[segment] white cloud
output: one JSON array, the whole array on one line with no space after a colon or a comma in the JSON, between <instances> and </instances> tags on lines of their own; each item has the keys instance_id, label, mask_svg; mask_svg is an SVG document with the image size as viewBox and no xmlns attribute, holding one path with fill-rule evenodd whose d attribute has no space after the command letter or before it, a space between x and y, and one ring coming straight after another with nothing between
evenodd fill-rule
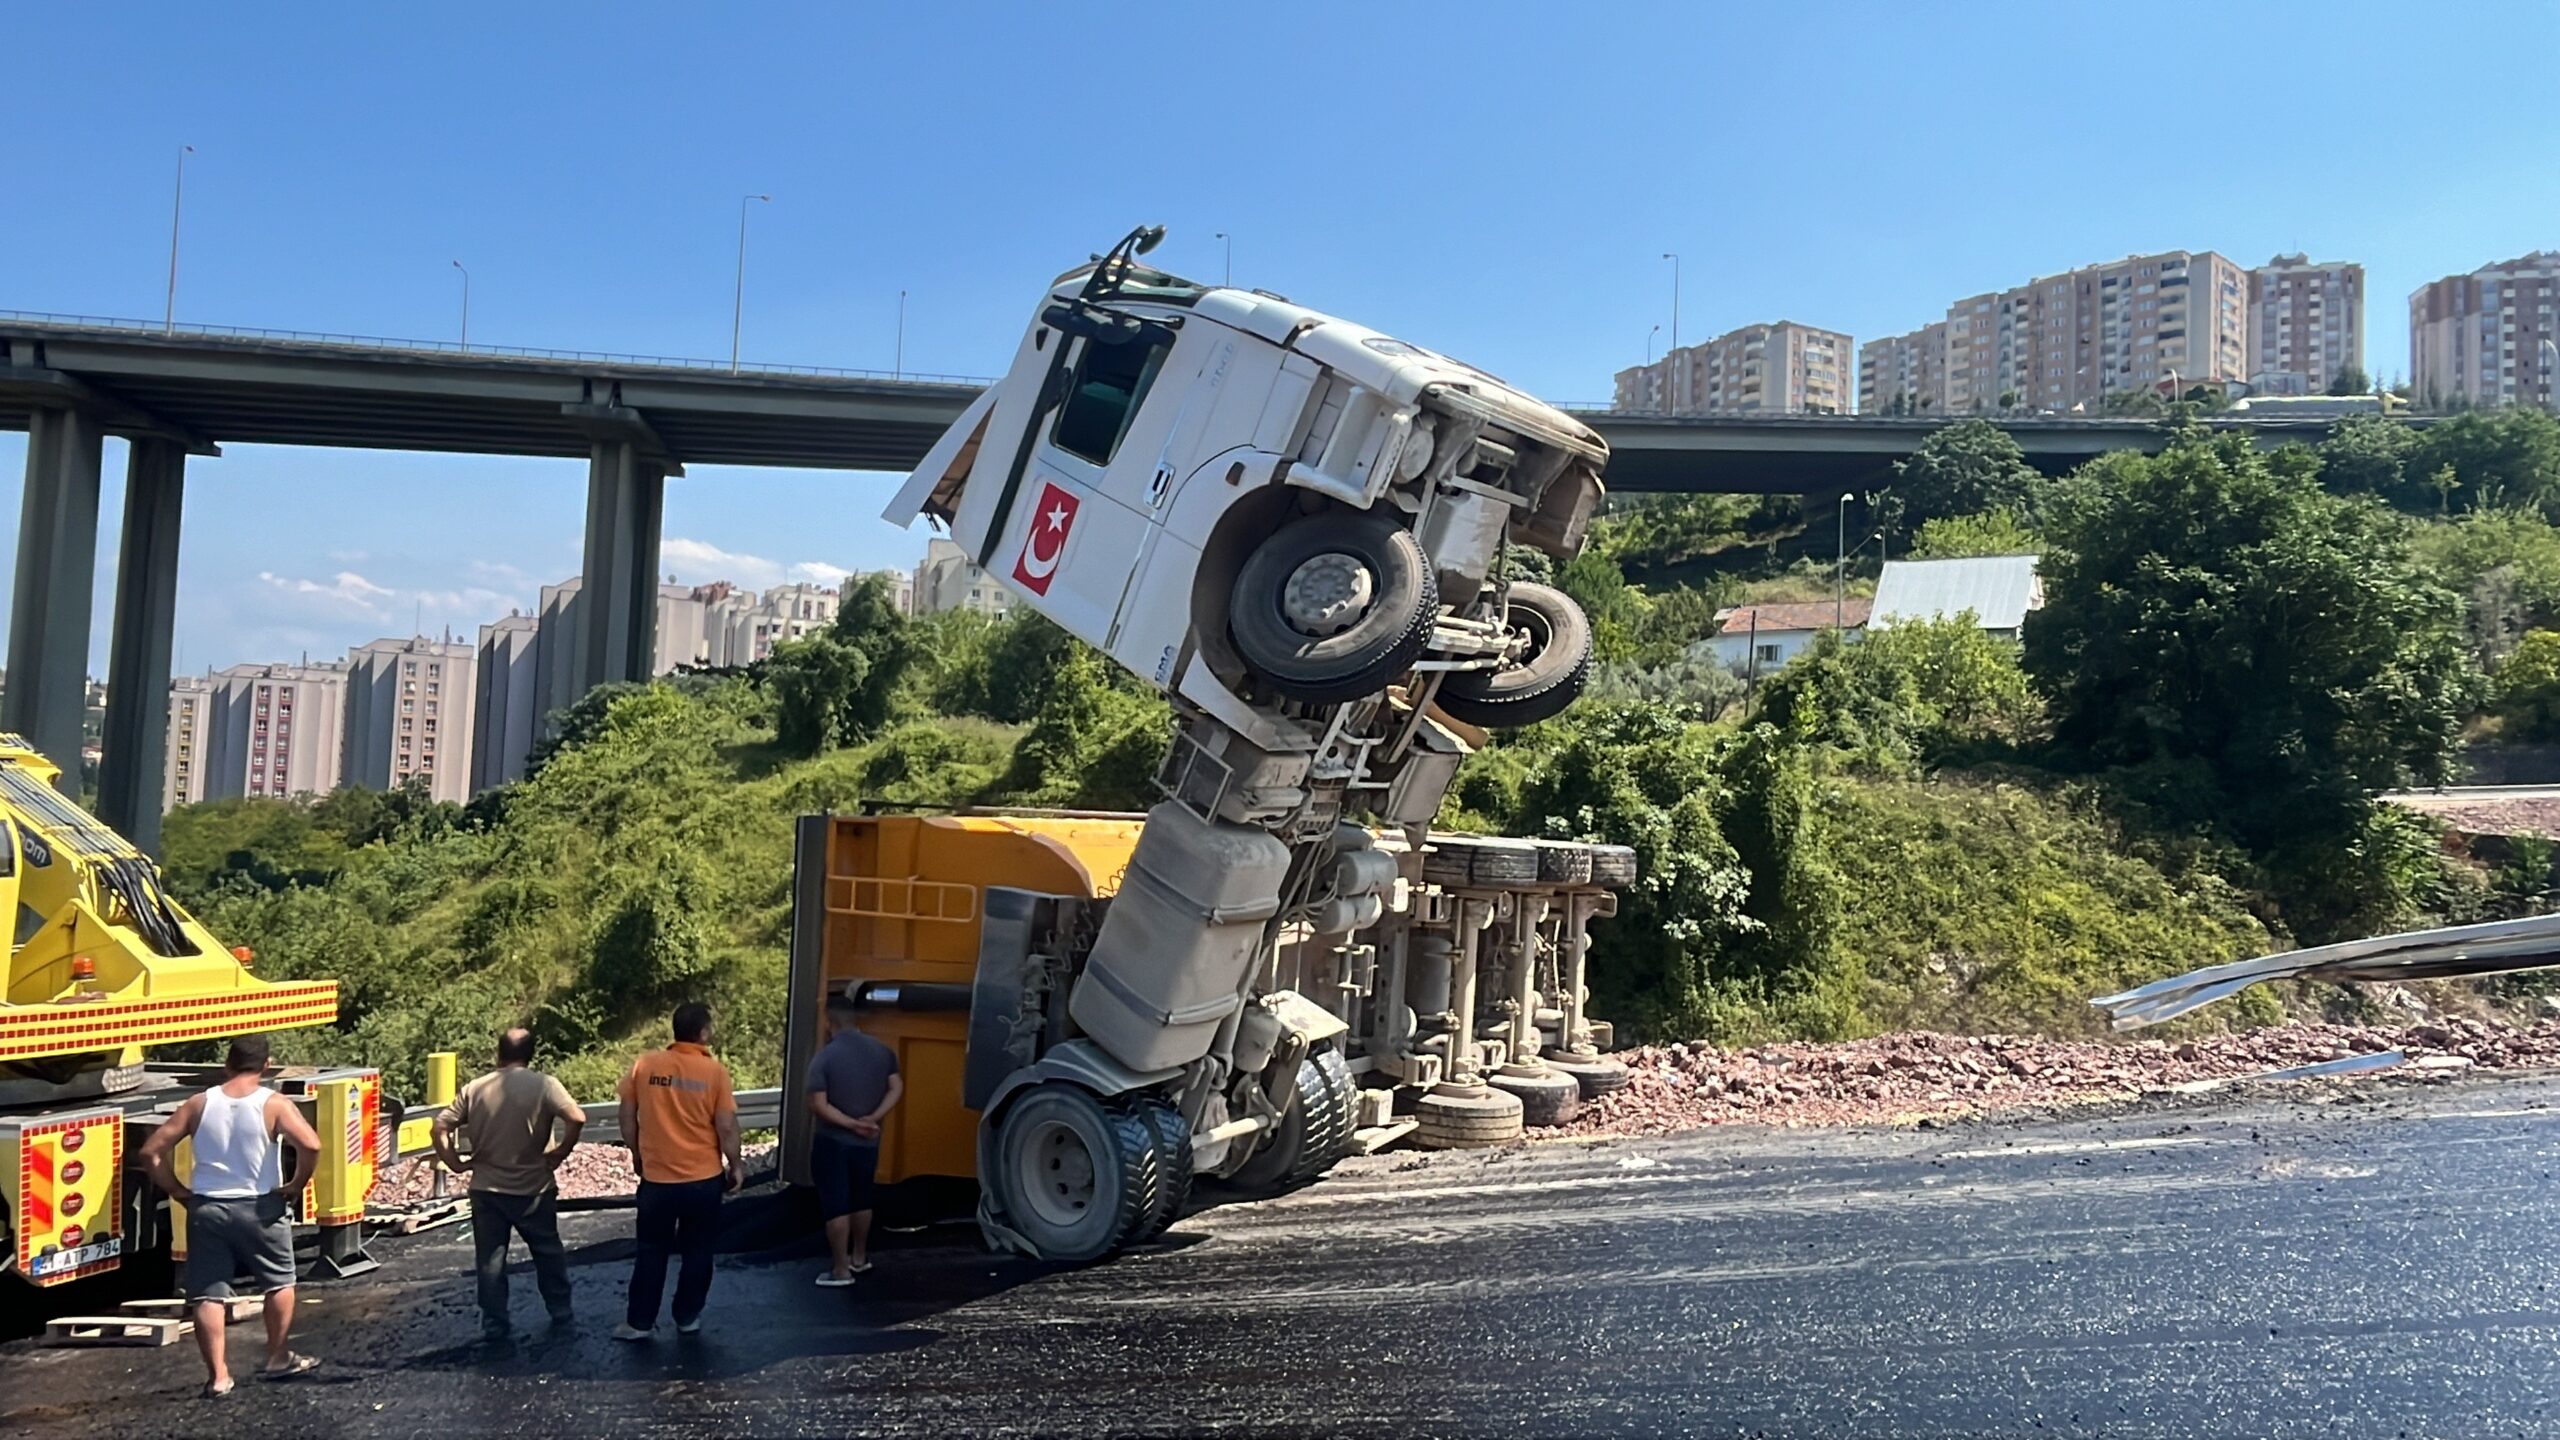
<instances>
[{"instance_id":1,"label":"white cloud","mask_svg":"<svg viewBox=\"0 0 2560 1440\"><path fill-rule=\"evenodd\" d=\"M663 538L660 548L660 566L687 585L729 581L749 589L762 590L786 583L812 583L830 587L839 586L852 571L847 567L823 560L804 560L788 564L762 556L730 551L706 541L682 537Z\"/></svg>"},{"instance_id":2,"label":"white cloud","mask_svg":"<svg viewBox=\"0 0 2560 1440\"><path fill-rule=\"evenodd\" d=\"M387 614L384 602L395 596L395 590L376 584L354 571L340 571L327 582L282 576L263 571L258 574L260 582L311 607L347 613Z\"/></svg>"}]
</instances>

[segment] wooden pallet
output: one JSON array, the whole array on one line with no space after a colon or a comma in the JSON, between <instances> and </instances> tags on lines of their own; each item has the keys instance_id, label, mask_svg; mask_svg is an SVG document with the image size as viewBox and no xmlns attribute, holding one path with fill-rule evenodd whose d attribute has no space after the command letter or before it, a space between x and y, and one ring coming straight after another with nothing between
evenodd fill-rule
<instances>
[{"instance_id":1,"label":"wooden pallet","mask_svg":"<svg viewBox=\"0 0 2560 1440\"><path fill-rule=\"evenodd\" d=\"M95 1317L62 1317L46 1322L45 1343L50 1346L118 1346L155 1347L170 1346L193 1331L193 1323L185 1319L139 1315Z\"/></svg>"},{"instance_id":2,"label":"wooden pallet","mask_svg":"<svg viewBox=\"0 0 2560 1440\"><path fill-rule=\"evenodd\" d=\"M182 1298L168 1297L126 1301L119 1307L130 1315L191 1320L196 1304ZM228 1297L222 1301L226 1320L239 1321L260 1316L264 1308L264 1297L256 1295Z\"/></svg>"},{"instance_id":3,"label":"wooden pallet","mask_svg":"<svg viewBox=\"0 0 2560 1440\"><path fill-rule=\"evenodd\" d=\"M371 1212L365 1217L365 1224L378 1233L407 1236L462 1221L470 1215L467 1200L457 1198L430 1203L421 1209Z\"/></svg>"}]
</instances>

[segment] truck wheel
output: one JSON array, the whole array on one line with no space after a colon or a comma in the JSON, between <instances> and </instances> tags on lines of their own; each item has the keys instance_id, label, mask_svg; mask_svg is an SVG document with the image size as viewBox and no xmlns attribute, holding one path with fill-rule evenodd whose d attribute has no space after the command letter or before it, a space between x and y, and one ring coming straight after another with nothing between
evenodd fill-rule
<instances>
[{"instance_id":1,"label":"truck wheel","mask_svg":"<svg viewBox=\"0 0 2560 1440\"><path fill-rule=\"evenodd\" d=\"M1177 1108L1151 1096L1137 1102L1136 1108L1154 1136L1155 1163L1159 1179L1155 1203L1143 1216L1125 1243L1137 1245L1164 1232L1178 1216L1190 1196L1194 1174L1189 1129Z\"/></svg>"},{"instance_id":2,"label":"truck wheel","mask_svg":"<svg viewBox=\"0 0 2560 1440\"><path fill-rule=\"evenodd\" d=\"M1000 1169L995 1178L1009 1225L1045 1260L1080 1263L1099 1259L1121 1246L1160 1201L1163 1184L1154 1125L1134 1106L1112 1104L1077 1086L1051 1081L1035 1086L1004 1113L996 1151Z\"/></svg>"},{"instance_id":3,"label":"truck wheel","mask_svg":"<svg viewBox=\"0 0 2560 1440\"><path fill-rule=\"evenodd\" d=\"M1231 1178L1238 1187L1261 1191L1293 1189L1312 1182L1335 1164L1348 1149L1356 1100L1347 1067L1338 1053L1321 1049L1300 1062L1293 1093L1276 1126L1266 1134L1265 1141Z\"/></svg>"},{"instance_id":4,"label":"truck wheel","mask_svg":"<svg viewBox=\"0 0 2560 1440\"><path fill-rule=\"evenodd\" d=\"M1637 877L1636 857L1631 847L1614 844L1592 845L1592 883L1605 888L1622 890L1633 885Z\"/></svg>"},{"instance_id":5,"label":"truck wheel","mask_svg":"<svg viewBox=\"0 0 2560 1440\"><path fill-rule=\"evenodd\" d=\"M1420 544L1411 533L1381 516L1336 510L1291 521L1270 536L1245 560L1230 593L1230 633L1243 660L1281 694L1301 702L1323 704L1359 699L1377 693L1406 672L1426 649L1439 607L1436 579Z\"/></svg>"},{"instance_id":6,"label":"truck wheel","mask_svg":"<svg viewBox=\"0 0 2560 1440\"><path fill-rule=\"evenodd\" d=\"M1487 728L1520 727L1561 714L1582 692L1588 677L1592 646L1591 626L1578 605L1564 593L1543 585L1515 581L1508 589L1508 624L1528 637L1526 650L1516 661L1496 670L1452 671L1442 683L1436 702L1451 718Z\"/></svg>"},{"instance_id":7,"label":"truck wheel","mask_svg":"<svg viewBox=\"0 0 2560 1440\"><path fill-rule=\"evenodd\" d=\"M1549 1070L1534 1076L1491 1075L1487 1081L1495 1088L1518 1097L1523 1108L1523 1125L1537 1127L1552 1127L1568 1123L1579 1110L1580 1086L1573 1077Z\"/></svg>"},{"instance_id":8,"label":"truck wheel","mask_svg":"<svg viewBox=\"0 0 2560 1440\"><path fill-rule=\"evenodd\" d=\"M1578 1083L1583 1100L1591 1100L1623 1089L1631 1082L1631 1074L1622 1062L1606 1059L1583 1061L1565 1060L1549 1056L1545 1062L1548 1068L1571 1078Z\"/></svg>"},{"instance_id":9,"label":"truck wheel","mask_svg":"<svg viewBox=\"0 0 2560 1440\"><path fill-rule=\"evenodd\" d=\"M1522 1105L1518 1098L1500 1090L1490 1090L1479 1096L1426 1094L1418 1101L1414 1113L1418 1124L1413 1137L1418 1146L1429 1149L1460 1149L1491 1148L1522 1138Z\"/></svg>"}]
</instances>

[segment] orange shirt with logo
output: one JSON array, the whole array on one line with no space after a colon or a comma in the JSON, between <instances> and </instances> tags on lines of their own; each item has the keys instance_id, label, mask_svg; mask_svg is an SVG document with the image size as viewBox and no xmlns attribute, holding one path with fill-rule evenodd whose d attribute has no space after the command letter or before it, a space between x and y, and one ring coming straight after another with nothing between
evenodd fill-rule
<instances>
[{"instance_id":1,"label":"orange shirt with logo","mask_svg":"<svg viewBox=\"0 0 2560 1440\"><path fill-rule=\"evenodd\" d=\"M726 1172L715 1126L716 1117L736 1110L730 1073L700 1044L679 1041L640 1056L620 1085L621 1110L638 1141L641 1179L654 1183L685 1183L711 1178Z\"/></svg>"}]
</instances>

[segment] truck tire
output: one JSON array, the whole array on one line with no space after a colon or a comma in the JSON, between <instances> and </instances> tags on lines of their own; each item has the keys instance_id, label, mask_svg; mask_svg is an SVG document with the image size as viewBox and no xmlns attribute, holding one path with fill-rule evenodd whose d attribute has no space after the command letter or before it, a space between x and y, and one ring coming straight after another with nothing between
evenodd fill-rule
<instances>
[{"instance_id":1,"label":"truck tire","mask_svg":"<svg viewBox=\"0 0 2560 1440\"><path fill-rule=\"evenodd\" d=\"M1159 1163L1157 1130L1137 1106L1109 1102L1078 1086L1052 1080L1035 1086L1006 1110L998 1133L996 1182L1008 1225L1044 1260L1081 1264L1104 1257L1121 1246L1161 1203L1165 1177Z\"/></svg>"},{"instance_id":2,"label":"truck tire","mask_svg":"<svg viewBox=\"0 0 2560 1440\"><path fill-rule=\"evenodd\" d=\"M1537 847L1540 880L1546 883L1569 886L1584 886L1591 883L1594 857L1590 846L1571 842L1555 841L1539 841Z\"/></svg>"},{"instance_id":3,"label":"truck tire","mask_svg":"<svg viewBox=\"0 0 2560 1440\"><path fill-rule=\"evenodd\" d=\"M1581 1097L1587 1101L1624 1089L1631 1082L1631 1074L1622 1062L1606 1059L1583 1061L1560 1059L1551 1055L1544 1061L1548 1068L1574 1079L1580 1087Z\"/></svg>"},{"instance_id":4,"label":"truck tire","mask_svg":"<svg viewBox=\"0 0 2560 1440\"><path fill-rule=\"evenodd\" d=\"M1592 652L1592 631L1587 618L1573 599L1551 587L1515 581L1508 591L1508 624L1528 635L1528 648L1518 660L1499 669L1452 671L1443 681L1435 703L1452 718L1486 728L1520 727L1558 715L1578 698L1587 682Z\"/></svg>"},{"instance_id":5,"label":"truck tire","mask_svg":"<svg viewBox=\"0 0 2560 1440\"><path fill-rule=\"evenodd\" d=\"M1597 844L1592 846L1592 884L1609 889L1622 890L1633 885L1637 878L1636 855L1631 847L1615 844Z\"/></svg>"},{"instance_id":6,"label":"truck tire","mask_svg":"<svg viewBox=\"0 0 2560 1440\"><path fill-rule=\"evenodd\" d=\"M1498 1073L1488 1077L1488 1083L1497 1089L1517 1097L1522 1105L1522 1124L1532 1127L1554 1127L1567 1123L1579 1112L1580 1086L1574 1078L1551 1069L1538 1075L1516 1076Z\"/></svg>"},{"instance_id":7,"label":"truck tire","mask_svg":"<svg viewBox=\"0 0 2560 1440\"><path fill-rule=\"evenodd\" d=\"M1537 883L1540 863L1537 844L1524 840L1462 836L1436 836L1431 839L1424 860L1424 878L1437 884L1494 889L1516 888Z\"/></svg>"},{"instance_id":8,"label":"truck tire","mask_svg":"<svg viewBox=\"0 0 2560 1440\"><path fill-rule=\"evenodd\" d=\"M1177 1108L1152 1095L1134 1103L1155 1139L1155 1163L1159 1179L1155 1201L1124 1243L1135 1245L1163 1233L1177 1218L1190 1197L1194 1174L1189 1128Z\"/></svg>"},{"instance_id":9,"label":"truck tire","mask_svg":"<svg viewBox=\"0 0 2560 1440\"><path fill-rule=\"evenodd\" d=\"M1285 697L1312 705L1336 703L1374 696L1408 671L1427 648L1439 607L1436 578L1416 537L1383 516L1336 510L1294 520L1280 527L1247 558L1231 588L1229 630L1238 652L1251 669Z\"/></svg>"},{"instance_id":10,"label":"truck tire","mask_svg":"<svg viewBox=\"0 0 2560 1440\"><path fill-rule=\"evenodd\" d=\"M1480 1149L1503 1145L1522 1138L1522 1106L1518 1098L1500 1090L1474 1096L1433 1093L1422 1096L1413 1111L1418 1125L1412 1137L1418 1146L1428 1149Z\"/></svg>"},{"instance_id":11,"label":"truck tire","mask_svg":"<svg viewBox=\"0 0 2560 1440\"><path fill-rule=\"evenodd\" d=\"M1318 1178L1347 1152L1355 1115L1355 1088L1341 1055L1329 1049L1312 1052L1299 1065L1290 1102L1260 1147L1231 1177L1236 1186L1250 1190L1276 1192L1300 1187Z\"/></svg>"}]
</instances>

